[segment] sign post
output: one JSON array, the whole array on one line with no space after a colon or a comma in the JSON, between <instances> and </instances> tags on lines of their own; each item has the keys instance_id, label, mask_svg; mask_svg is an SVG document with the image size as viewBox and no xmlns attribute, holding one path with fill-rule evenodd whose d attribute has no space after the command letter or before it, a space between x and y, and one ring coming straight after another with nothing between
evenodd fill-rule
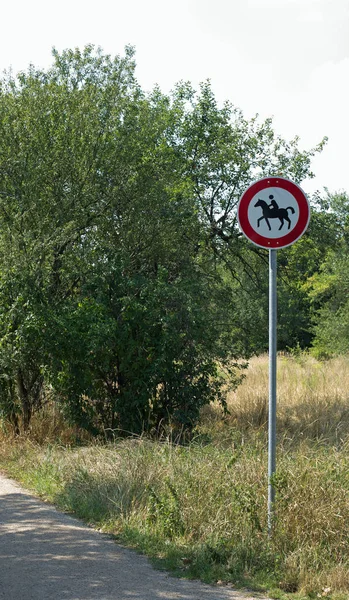
<instances>
[{"instance_id":1,"label":"sign post","mask_svg":"<svg viewBox=\"0 0 349 600\"><path fill-rule=\"evenodd\" d=\"M268 530L271 535L273 520L273 511L275 499L275 491L271 481L276 470L276 437L277 371L277 249L285 248L298 240L306 230L310 219L310 208L309 203L302 189L292 181L278 177L268 177L257 181L245 190L239 201L237 216L240 227L245 236L253 243L259 247L269 249L269 408L268 431Z\"/></svg>"},{"instance_id":2,"label":"sign post","mask_svg":"<svg viewBox=\"0 0 349 600\"><path fill-rule=\"evenodd\" d=\"M271 534L272 526L272 515L275 498L275 492L272 483L272 476L275 472L276 468L276 415L277 393L277 251L271 248L269 251L269 402L268 425L268 530Z\"/></svg>"}]
</instances>

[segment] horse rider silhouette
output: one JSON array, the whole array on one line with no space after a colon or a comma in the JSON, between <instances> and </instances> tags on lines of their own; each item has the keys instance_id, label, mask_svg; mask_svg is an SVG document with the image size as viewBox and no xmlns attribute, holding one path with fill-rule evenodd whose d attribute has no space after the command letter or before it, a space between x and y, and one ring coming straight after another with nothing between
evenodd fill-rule
<instances>
[{"instance_id":1,"label":"horse rider silhouette","mask_svg":"<svg viewBox=\"0 0 349 600\"><path fill-rule=\"evenodd\" d=\"M271 202L268 206L270 207L268 208L279 209L279 205L278 204L274 198L274 196L273 195L269 195L269 200L270 198Z\"/></svg>"},{"instance_id":2,"label":"horse rider silhouette","mask_svg":"<svg viewBox=\"0 0 349 600\"><path fill-rule=\"evenodd\" d=\"M269 219L278 218L280 221L280 225L279 230L281 230L284 224L285 219L288 223L288 230L291 226L291 221L288 215L288 211L289 209L293 215L295 212L294 208L290 206L286 208L279 208L278 204L275 200L273 195L270 195L268 199L272 201L269 205L265 200L259 199L254 206L257 207L261 207L262 211L262 216L257 221L257 227L259 227L262 220L265 219L265 220L270 231L271 229Z\"/></svg>"}]
</instances>

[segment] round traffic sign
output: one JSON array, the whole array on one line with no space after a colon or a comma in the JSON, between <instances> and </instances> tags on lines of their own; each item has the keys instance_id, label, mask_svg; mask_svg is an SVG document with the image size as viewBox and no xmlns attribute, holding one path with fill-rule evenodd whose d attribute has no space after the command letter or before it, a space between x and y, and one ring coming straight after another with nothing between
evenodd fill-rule
<instances>
[{"instance_id":1,"label":"round traffic sign","mask_svg":"<svg viewBox=\"0 0 349 600\"><path fill-rule=\"evenodd\" d=\"M310 217L310 207L307 197L301 188L290 180L279 177L268 177L259 180L254 183L244 192L239 201L237 216L240 227L245 236L257 246L269 249L278 249L291 245L301 237L307 228Z\"/></svg>"}]
</instances>

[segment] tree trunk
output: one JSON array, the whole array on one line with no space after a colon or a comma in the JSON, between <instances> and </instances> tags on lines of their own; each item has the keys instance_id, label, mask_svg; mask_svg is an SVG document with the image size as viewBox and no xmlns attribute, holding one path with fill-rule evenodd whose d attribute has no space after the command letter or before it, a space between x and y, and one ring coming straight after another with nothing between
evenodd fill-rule
<instances>
[{"instance_id":1,"label":"tree trunk","mask_svg":"<svg viewBox=\"0 0 349 600\"><path fill-rule=\"evenodd\" d=\"M21 404L22 412L23 424L23 428L24 432L28 431L30 423L32 413L32 409L29 395L29 391L25 385L22 371L19 369L17 373L17 384L18 392Z\"/></svg>"}]
</instances>

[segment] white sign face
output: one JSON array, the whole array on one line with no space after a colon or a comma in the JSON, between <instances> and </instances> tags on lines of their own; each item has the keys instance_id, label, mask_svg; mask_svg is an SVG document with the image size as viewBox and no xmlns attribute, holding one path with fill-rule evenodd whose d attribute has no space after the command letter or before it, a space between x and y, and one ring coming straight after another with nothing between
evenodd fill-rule
<instances>
[{"instance_id":1,"label":"white sign face","mask_svg":"<svg viewBox=\"0 0 349 600\"><path fill-rule=\"evenodd\" d=\"M297 202L293 195L286 190L279 187L271 187L254 195L250 202L248 209L248 220L253 230L260 235L272 239L278 239L283 237L291 232L297 224L299 219L299 207Z\"/></svg>"}]
</instances>

